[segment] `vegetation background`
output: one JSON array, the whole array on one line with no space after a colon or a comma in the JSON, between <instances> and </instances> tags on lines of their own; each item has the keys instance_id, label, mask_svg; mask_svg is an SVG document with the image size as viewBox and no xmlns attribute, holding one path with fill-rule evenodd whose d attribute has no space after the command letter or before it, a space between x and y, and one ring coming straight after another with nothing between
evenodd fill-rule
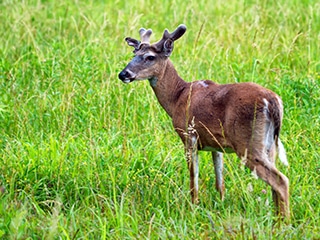
<instances>
[{"instance_id":1,"label":"vegetation background","mask_svg":"<svg viewBox=\"0 0 320 240\"><path fill-rule=\"evenodd\" d=\"M320 59L320 2L315 0L277 0L183 1L125 0L108 1L0 0L0 239L168 239L320 239ZM147 81L125 85L116 77L132 56L132 50L123 39L128 36L139 38L138 31L140 27L153 28L152 41L160 40L164 29L174 30L181 22L188 27L187 33L176 43L172 59L180 75L188 81L199 79L211 79L220 83L228 83L252 81L271 89L280 95L284 102L285 112L282 131L282 140L286 148L290 167L278 166L290 178L291 208L292 215L290 224L275 226L271 193L266 184L253 178L247 169L241 168L240 160L233 154L225 155L226 200L222 203L214 187L214 172L209 153L201 153L200 166L200 205L192 206L188 190L189 178L182 144L173 130L170 119L158 103Z\"/></svg>"}]
</instances>

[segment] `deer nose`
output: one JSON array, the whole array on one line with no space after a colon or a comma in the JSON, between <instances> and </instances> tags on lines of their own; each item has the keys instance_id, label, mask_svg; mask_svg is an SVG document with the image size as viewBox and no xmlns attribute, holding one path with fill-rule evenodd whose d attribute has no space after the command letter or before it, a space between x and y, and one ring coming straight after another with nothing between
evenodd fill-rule
<instances>
[{"instance_id":1,"label":"deer nose","mask_svg":"<svg viewBox=\"0 0 320 240\"><path fill-rule=\"evenodd\" d=\"M124 81L128 76L126 75L128 75L127 71L124 70L120 72L118 76L120 80Z\"/></svg>"},{"instance_id":2,"label":"deer nose","mask_svg":"<svg viewBox=\"0 0 320 240\"><path fill-rule=\"evenodd\" d=\"M127 83L132 82L135 78L134 74L130 73L132 72L125 69L124 70L120 72L118 76L120 80L121 80L125 83Z\"/></svg>"}]
</instances>

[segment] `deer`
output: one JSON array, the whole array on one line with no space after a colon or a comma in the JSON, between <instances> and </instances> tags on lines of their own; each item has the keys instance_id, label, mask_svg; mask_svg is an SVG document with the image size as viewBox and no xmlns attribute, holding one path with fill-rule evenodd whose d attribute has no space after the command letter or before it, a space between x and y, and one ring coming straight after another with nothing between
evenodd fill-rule
<instances>
[{"instance_id":1,"label":"deer","mask_svg":"<svg viewBox=\"0 0 320 240\"><path fill-rule=\"evenodd\" d=\"M199 203L199 170L198 151L208 151L212 153L212 157L215 175L215 187L223 201L225 189L223 175L224 166L223 153L236 153L243 164L251 170L253 174L271 186L276 215L288 219L290 215L289 204L289 179L275 167L275 161L277 156L284 165L288 165L285 149L279 138L283 115L283 104L281 98L274 92L257 84L248 82L224 84L219 84L209 80L201 80L190 82L184 81L178 74L173 64L169 58L173 51L175 41L182 37L187 29L184 24L180 24L171 34L166 28L162 37L158 42L151 44L150 39L153 30L143 28L139 30L141 41L130 37L124 38L128 45L134 48L134 57L118 75L119 79L124 83L129 83L139 80L148 80L160 104L172 120L173 127L183 142L190 178L190 186L191 202L195 204Z\"/></svg>"}]
</instances>

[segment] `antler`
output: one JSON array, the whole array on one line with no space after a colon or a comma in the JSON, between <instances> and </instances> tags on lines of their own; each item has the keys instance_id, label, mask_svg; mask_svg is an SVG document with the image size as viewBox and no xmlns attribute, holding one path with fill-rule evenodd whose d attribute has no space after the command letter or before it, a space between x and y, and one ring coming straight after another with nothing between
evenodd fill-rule
<instances>
[{"instance_id":1,"label":"antler","mask_svg":"<svg viewBox=\"0 0 320 240\"><path fill-rule=\"evenodd\" d=\"M140 49L141 45L145 43L149 44L150 40L150 37L152 33L152 30L150 29L147 30L143 28L142 28L139 30L141 41L128 37L124 40L128 43L128 45L133 47L136 49L133 52L135 53L136 52Z\"/></svg>"},{"instance_id":2,"label":"antler","mask_svg":"<svg viewBox=\"0 0 320 240\"><path fill-rule=\"evenodd\" d=\"M185 33L187 28L186 27L184 24L180 24L175 31L170 34L169 33L169 38L173 40L174 41L178 39Z\"/></svg>"},{"instance_id":3,"label":"antler","mask_svg":"<svg viewBox=\"0 0 320 240\"><path fill-rule=\"evenodd\" d=\"M186 31L187 28L186 27L184 24L181 24L170 34L167 29L164 31L162 39L155 44L156 48L159 50L160 50L164 47L167 47L164 45L172 45L174 41L178 40ZM166 44L164 44L168 41L166 40L171 40Z\"/></svg>"},{"instance_id":4,"label":"antler","mask_svg":"<svg viewBox=\"0 0 320 240\"><path fill-rule=\"evenodd\" d=\"M141 43L150 43L150 37L152 33L152 30L150 29L147 30L143 28L142 27L139 31L141 40Z\"/></svg>"},{"instance_id":5,"label":"antler","mask_svg":"<svg viewBox=\"0 0 320 240\"><path fill-rule=\"evenodd\" d=\"M162 39L156 43L154 45L157 51L161 52L163 51L164 52L166 56L170 56L171 53L173 49L173 42L180 38L186 31L186 25L182 24L178 26L176 30L171 33L169 33L167 29L164 31ZM150 29L147 30L143 28L139 30L141 41L128 37L125 40L127 41L128 45L133 47L135 48L134 53L138 51L141 47L142 44L150 44L150 37L152 33L152 30Z\"/></svg>"}]
</instances>

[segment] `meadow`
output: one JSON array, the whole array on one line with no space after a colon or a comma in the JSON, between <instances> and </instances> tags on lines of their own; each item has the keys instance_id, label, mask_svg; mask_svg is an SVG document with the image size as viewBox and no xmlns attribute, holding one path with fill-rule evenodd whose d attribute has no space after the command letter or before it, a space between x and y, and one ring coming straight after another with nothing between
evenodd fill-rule
<instances>
[{"instance_id":1,"label":"meadow","mask_svg":"<svg viewBox=\"0 0 320 240\"><path fill-rule=\"evenodd\" d=\"M126 0L107 1L1 0L0 8L0 239L302 239L320 239L320 2L313 0L278 0L182 1ZM118 78L118 74L132 58L132 50L123 39L128 36L139 38L138 30L142 27L153 29L151 42L160 40L165 27L172 31L182 22L187 26L187 33L176 42L171 58L180 76L187 81L210 79L219 83L254 82L272 90L281 96L285 107L281 139L286 149L290 168L277 163L278 168L290 179L290 192L291 218L289 223L276 224L270 188L262 180L256 180L248 170L242 167L240 159L234 154L224 155L226 194L222 202L214 186L215 178L210 153L200 152L200 203L192 206L189 194L189 176L182 143L172 127L171 120L159 104L147 80L124 85Z\"/></svg>"}]
</instances>

